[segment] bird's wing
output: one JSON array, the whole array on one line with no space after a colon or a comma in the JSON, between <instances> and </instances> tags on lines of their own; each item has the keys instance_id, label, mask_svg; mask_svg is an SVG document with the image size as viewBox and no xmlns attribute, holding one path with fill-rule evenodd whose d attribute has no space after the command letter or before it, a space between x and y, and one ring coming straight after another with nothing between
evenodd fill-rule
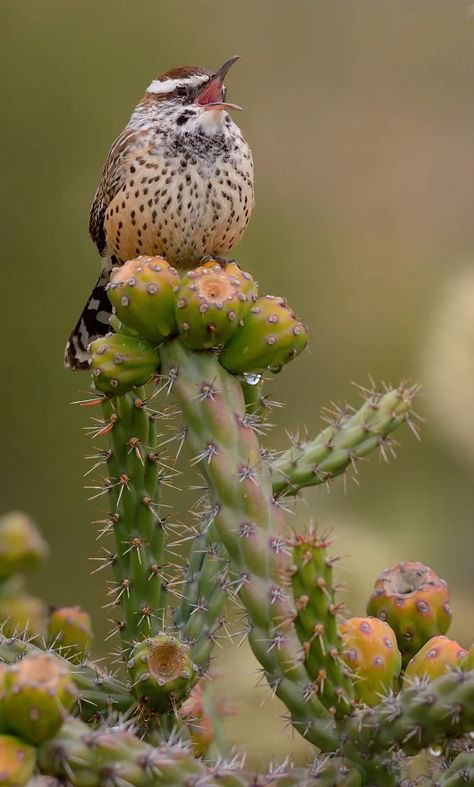
<instances>
[{"instance_id":1,"label":"bird's wing","mask_svg":"<svg viewBox=\"0 0 474 787\"><path fill-rule=\"evenodd\" d=\"M125 182L130 171L128 166L130 158L136 155L137 150L142 144L143 131L126 127L115 141L110 150L105 163L100 180L91 208L89 220L89 233L100 254L103 255L107 253L107 246L104 225L104 220L106 209Z\"/></svg>"}]
</instances>

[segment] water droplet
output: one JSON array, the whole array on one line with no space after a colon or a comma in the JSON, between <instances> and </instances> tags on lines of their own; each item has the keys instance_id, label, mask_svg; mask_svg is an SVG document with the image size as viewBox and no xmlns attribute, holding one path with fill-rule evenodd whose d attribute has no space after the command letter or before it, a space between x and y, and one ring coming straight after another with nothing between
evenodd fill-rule
<instances>
[{"instance_id":1,"label":"water droplet","mask_svg":"<svg viewBox=\"0 0 474 787\"><path fill-rule=\"evenodd\" d=\"M435 757L440 757L442 754L443 750L442 746L438 745L433 745L429 747L429 751L432 756Z\"/></svg>"},{"instance_id":2,"label":"water droplet","mask_svg":"<svg viewBox=\"0 0 474 787\"><path fill-rule=\"evenodd\" d=\"M253 386L259 384L262 379L262 375L261 374L253 373L244 373L243 376L245 380L246 383Z\"/></svg>"}]
</instances>

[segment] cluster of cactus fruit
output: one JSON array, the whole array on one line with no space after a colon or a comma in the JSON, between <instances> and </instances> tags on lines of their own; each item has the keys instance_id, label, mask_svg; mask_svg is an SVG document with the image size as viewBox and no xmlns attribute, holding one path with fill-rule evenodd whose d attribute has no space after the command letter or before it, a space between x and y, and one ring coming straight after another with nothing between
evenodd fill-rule
<instances>
[{"instance_id":1,"label":"cluster of cactus fruit","mask_svg":"<svg viewBox=\"0 0 474 787\"><path fill-rule=\"evenodd\" d=\"M195 350L217 350L221 364L232 373L252 372L268 367L278 371L284 363L298 355L307 345L307 333L305 327L289 308L284 299L266 295L259 298L257 285L250 274L241 270L235 262L229 262L224 267L213 259L182 276L162 258L144 258L140 257L115 270L108 288L109 298L116 312L112 322L115 332L92 343L92 372L96 389L108 395L118 395L146 382L160 370L160 356L156 346L178 335L186 347Z\"/></svg>"},{"instance_id":2,"label":"cluster of cactus fruit","mask_svg":"<svg viewBox=\"0 0 474 787\"><path fill-rule=\"evenodd\" d=\"M307 486L329 483L377 448L384 454L391 448L391 434L405 422L414 427L414 387L369 389L359 410L345 409L331 415L328 426L313 439L296 440L280 454L260 445L272 403L262 391L266 378L300 353L307 344L307 331L282 298L259 295L255 281L234 262L210 261L181 276L162 258L137 258L113 273L108 291L114 311L109 335L91 343L92 394L84 404L101 408L101 418L94 418L90 436L108 441L93 457L102 477L93 487L93 497L107 501L98 532L114 542L100 553L98 567L112 570L108 604L120 642L119 675L93 665L90 659L91 634L88 616L77 608L52 610L47 626L22 633L25 621L8 614L0 641L0 785L126 787L144 785L267 785L317 787L380 787L426 783L446 787L474 784L474 756L470 743L474 727L474 654L445 636L452 618L447 584L421 563L401 562L378 576L364 617L346 618L337 596L330 539L311 525L303 532L289 532L284 523L285 500ZM315 747L314 760L305 767L293 767L288 761L257 774L230 752L222 730L221 713L208 692L211 659L216 643L230 629L225 618L235 601L245 612L245 633L271 692L285 704L294 729ZM45 548L31 528L20 537L0 540L0 581L6 584L41 558ZM172 521L166 498L184 464L188 473L199 472L198 498L185 523ZM412 770L413 757L429 750L424 777Z\"/></svg>"}]
</instances>

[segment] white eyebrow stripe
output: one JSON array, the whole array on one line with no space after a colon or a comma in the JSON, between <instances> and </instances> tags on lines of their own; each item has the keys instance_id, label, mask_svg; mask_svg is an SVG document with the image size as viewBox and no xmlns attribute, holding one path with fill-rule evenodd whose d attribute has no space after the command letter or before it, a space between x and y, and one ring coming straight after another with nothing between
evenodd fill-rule
<instances>
[{"instance_id":1,"label":"white eyebrow stripe","mask_svg":"<svg viewBox=\"0 0 474 787\"><path fill-rule=\"evenodd\" d=\"M184 86L197 86L203 83L209 79L209 76L196 74L182 79L168 79L161 81L156 79L147 87L147 92L152 93L172 93L177 87Z\"/></svg>"}]
</instances>

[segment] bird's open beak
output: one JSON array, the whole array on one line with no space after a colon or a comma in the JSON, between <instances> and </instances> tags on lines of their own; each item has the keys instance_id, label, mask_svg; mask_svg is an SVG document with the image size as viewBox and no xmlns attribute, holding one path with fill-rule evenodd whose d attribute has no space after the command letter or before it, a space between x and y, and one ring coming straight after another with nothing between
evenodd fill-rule
<instances>
[{"instance_id":1,"label":"bird's open beak","mask_svg":"<svg viewBox=\"0 0 474 787\"><path fill-rule=\"evenodd\" d=\"M205 111L212 110L220 110L224 111L231 110L240 110L243 108L238 105L224 101L224 95L223 84L225 76L231 67L239 58L239 56L234 56L225 62L205 84L195 99L195 103Z\"/></svg>"}]
</instances>

